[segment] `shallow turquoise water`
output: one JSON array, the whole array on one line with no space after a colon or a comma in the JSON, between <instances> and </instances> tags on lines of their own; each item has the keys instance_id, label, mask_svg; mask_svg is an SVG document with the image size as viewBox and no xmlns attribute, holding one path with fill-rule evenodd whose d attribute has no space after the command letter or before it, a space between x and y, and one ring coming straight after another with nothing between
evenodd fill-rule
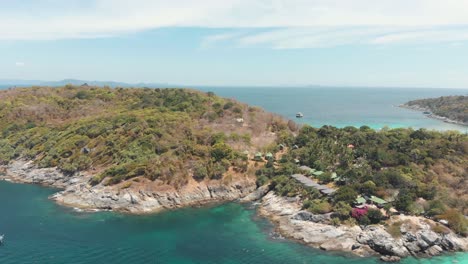
<instances>
[{"instance_id":1,"label":"shallow turquoise water","mask_svg":"<svg viewBox=\"0 0 468 264\"><path fill-rule=\"evenodd\" d=\"M0 248L0 264L25 263L203 263L324 263L328 264L341 263L379 263L374 257L365 259L328 253L310 248L284 239L275 239L270 224L264 219L256 217L255 210L248 206L232 203L214 207L190 208L144 216L132 216L108 212L90 213L82 213L57 205L46 198L56 190L38 186L16 184L0 181L0 233L6 233L6 244ZM428 260L407 259L404 263L467 263L468 254L457 254Z\"/></svg>"},{"instance_id":2,"label":"shallow turquoise water","mask_svg":"<svg viewBox=\"0 0 468 264\"><path fill-rule=\"evenodd\" d=\"M468 95L467 89L382 88L364 88L320 87L301 88L287 87L202 87L203 91L213 91L218 95L261 107L268 111L274 112L300 123L305 123L317 127L325 125L331 125L339 127L367 125L377 130L385 126L393 128L400 127L426 128L440 130L457 130L468 133L468 128L461 126L447 123L426 117L420 112L404 109L397 106L410 100L453 95ZM305 118L299 119L294 117L297 112L302 112Z\"/></svg>"}]
</instances>

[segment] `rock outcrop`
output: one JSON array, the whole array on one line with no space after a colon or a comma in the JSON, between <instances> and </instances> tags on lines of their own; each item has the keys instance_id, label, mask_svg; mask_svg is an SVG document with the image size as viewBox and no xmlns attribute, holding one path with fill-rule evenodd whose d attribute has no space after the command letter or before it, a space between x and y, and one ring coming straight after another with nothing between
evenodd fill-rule
<instances>
[{"instance_id":1,"label":"rock outcrop","mask_svg":"<svg viewBox=\"0 0 468 264\"><path fill-rule=\"evenodd\" d=\"M438 224L431 220L419 217L401 215L392 217L389 221L390 225L397 222L400 229L401 236L393 237L383 225L373 225L362 228L358 226L337 226L329 225L331 214L318 215L302 210L300 199L279 197L270 191L263 199L259 210L260 214L269 217L277 226L277 230L284 236L298 240L311 246L325 250L348 252L359 256L380 255L382 260L389 261L396 261L411 255L421 257L440 255L445 251L468 251L468 238L459 237L447 229L445 234L433 232L432 228Z\"/></svg>"},{"instance_id":2,"label":"rock outcrop","mask_svg":"<svg viewBox=\"0 0 468 264\"><path fill-rule=\"evenodd\" d=\"M389 233L385 231L383 227L379 226L368 226L363 229L357 237L357 242L367 245L374 250L379 253L383 255L388 255L392 256L405 257L410 255L409 251L403 244L401 240L394 239Z\"/></svg>"},{"instance_id":3,"label":"rock outcrop","mask_svg":"<svg viewBox=\"0 0 468 264\"><path fill-rule=\"evenodd\" d=\"M100 184L93 186L88 183L92 176L84 173L70 176L64 174L54 168L38 168L30 161L17 160L4 167L4 175L0 177L17 182L39 184L64 189L50 197L52 199L63 205L90 210L110 210L134 213L147 213L167 209L193 205L199 205L214 202L219 202L235 200L247 196L256 190L255 180L248 177L226 181L220 180L204 181L200 182L192 181L178 189L168 185L150 181L144 178L132 181L130 187L125 183L109 186Z\"/></svg>"},{"instance_id":4,"label":"rock outcrop","mask_svg":"<svg viewBox=\"0 0 468 264\"><path fill-rule=\"evenodd\" d=\"M248 195L239 200L242 202L252 202L260 200L261 198L267 194L270 189L270 188L269 184L268 184L258 188L254 191Z\"/></svg>"}]
</instances>

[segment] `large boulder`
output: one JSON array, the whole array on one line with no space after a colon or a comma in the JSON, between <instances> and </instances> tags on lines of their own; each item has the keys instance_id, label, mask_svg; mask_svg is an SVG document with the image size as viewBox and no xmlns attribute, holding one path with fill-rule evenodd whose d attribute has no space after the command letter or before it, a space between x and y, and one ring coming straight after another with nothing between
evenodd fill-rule
<instances>
[{"instance_id":1,"label":"large boulder","mask_svg":"<svg viewBox=\"0 0 468 264\"><path fill-rule=\"evenodd\" d=\"M425 250L427 251L424 252L430 256L435 256L440 255L443 251L443 250L440 246L436 245L435 245Z\"/></svg>"},{"instance_id":2,"label":"large boulder","mask_svg":"<svg viewBox=\"0 0 468 264\"><path fill-rule=\"evenodd\" d=\"M440 242L440 236L436 233L430 230L421 230L418 235L420 236L422 240L428 244L430 246L432 246Z\"/></svg>"}]
</instances>

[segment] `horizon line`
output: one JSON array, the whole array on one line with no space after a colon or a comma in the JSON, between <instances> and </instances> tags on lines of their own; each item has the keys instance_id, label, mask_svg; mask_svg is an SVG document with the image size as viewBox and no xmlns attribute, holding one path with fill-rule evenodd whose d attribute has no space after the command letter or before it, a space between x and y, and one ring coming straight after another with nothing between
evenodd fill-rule
<instances>
[{"instance_id":1,"label":"horizon line","mask_svg":"<svg viewBox=\"0 0 468 264\"><path fill-rule=\"evenodd\" d=\"M253 84L252 85L246 84L239 85L225 84L220 85L212 84L184 84L149 82L139 81L141 82L132 82L105 80L106 81L96 80L86 80L71 78L67 78L53 81L49 80L46 81L42 80L16 79L8 79L0 79L0 85L5 86L10 85L14 87L43 86L51 86L55 87L65 85L63 84L52 84L68 81L73 81L85 83L91 83L95 82L102 83L116 83L118 88L120 84L126 87L137 88L142 88L146 85L153 86L152 88L205 88L217 88L215 87L224 88L302 88L370 88L368 89L374 88L378 89L380 88L389 89L393 88L404 89L447 89L468 90L468 87L444 87L422 86L396 86L374 85L344 85L302 84L298 85L278 84L271 85ZM9 81L18 83L8 83L8 81ZM103 86L104 84L95 86ZM19 83L22 81L26 83ZM67 84L73 84L72 82Z\"/></svg>"}]
</instances>

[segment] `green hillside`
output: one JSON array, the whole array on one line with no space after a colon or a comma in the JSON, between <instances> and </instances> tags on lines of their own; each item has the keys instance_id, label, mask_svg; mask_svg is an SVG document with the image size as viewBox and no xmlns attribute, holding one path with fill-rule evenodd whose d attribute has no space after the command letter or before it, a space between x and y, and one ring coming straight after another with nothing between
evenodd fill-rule
<instances>
[{"instance_id":1,"label":"green hillside","mask_svg":"<svg viewBox=\"0 0 468 264\"><path fill-rule=\"evenodd\" d=\"M60 88L38 87L13 89L0 92L0 162L4 164L15 158L33 159L41 167L57 167L65 173L72 174L79 171L88 171L95 175L91 183L114 184L135 177L142 176L152 180L158 180L177 186L187 182L189 176L197 180L208 179L220 179L229 168L239 172L246 172L248 163L244 150L255 150L271 142L263 137L265 133L285 128L284 120L257 108L219 97L213 94L184 89L105 88L68 85Z\"/></svg>"}]
</instances>

